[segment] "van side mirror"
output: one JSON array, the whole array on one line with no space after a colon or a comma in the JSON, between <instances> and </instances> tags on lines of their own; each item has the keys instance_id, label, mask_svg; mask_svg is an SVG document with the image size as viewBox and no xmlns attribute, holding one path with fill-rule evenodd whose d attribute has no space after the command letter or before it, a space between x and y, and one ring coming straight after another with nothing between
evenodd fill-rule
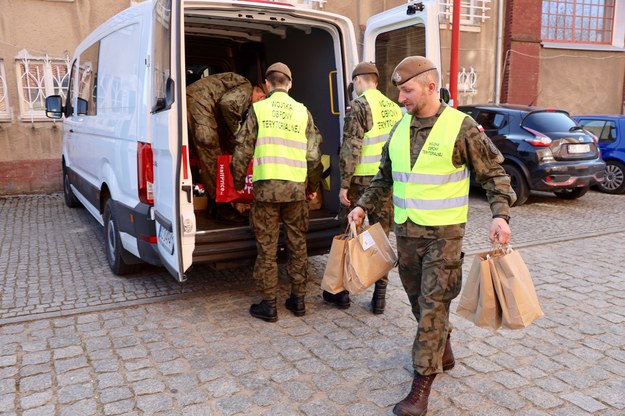
<instances>
[{"instance_id":1,"label":"van side mirror","mask_svg":"<svg viewBox=\"0 0 625 416\"><path fill-rule=\"evenodd\" d=\"M61 119L63 112L62 99L60 95L52 95L46 97L45 101L46 117L53 119Z\"/></svg>"},{"instance_id":2,"label":"van side mirror","mask_svg":"<svg viewBox=\"0 0 625 416\"><path fill-rule=\"evenodd\" d=\"M448 104L450 100L450 93L448 89L446 88L440 88L440 98L444 103Z\"/></svg>"}]
</instances>

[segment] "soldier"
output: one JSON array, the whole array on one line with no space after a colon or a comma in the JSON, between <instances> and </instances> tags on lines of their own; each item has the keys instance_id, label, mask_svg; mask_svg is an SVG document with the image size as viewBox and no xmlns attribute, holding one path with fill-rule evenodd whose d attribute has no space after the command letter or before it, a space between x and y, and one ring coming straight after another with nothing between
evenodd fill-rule
<instances>
[{"instance_id":1,"label":"soldier","mask_svg":"<svg viewBox=\"0 0 625 416\"><path fill-rule=\"evenodd\" d=\"M392 80L399 89L399 102L406 107L407 113L391 132L389 142L384 145L379 171L348 216L348 220L360 224L369 210L381 206L392 195L399 262L399 274L418 324L413 350L414 379L409 394L393 408L395 415L426 415L431 385L437 374L453 368L455 362L450 342L451 324L448 319L451 301L460 293L462 278L462 244L468 212L470 168L475 171L477 179L485 190L493 216L488 238L503 244L508 243L511 233L509 225L510 206L517 200L509 180L502 166L503 156L473 119L440 101L438 85L439 73L433 63L421 56L410 56L401 61L393 71Z\"/></svg>"},{"instance_id":2,"label":"soldier","mask_svg":"<svg viewBox=\"0 0 625 416\"><path fill-rule=\"evenodd\" d=\"M226 72L205 77L193 83L187 87L187 107L191 138L200 163L200 176L213 205L216 197L216 183L217 157L222 154L222 148L231 155L234 147L234 136L238 132L243 118L251 103L264 99L266 94L261 86L254 86L244 77L232 72ZM238 215L229 203L221 203L216 205L215 214L218 219L239 222L247 221L244 217Z\"/></svg>"},{"instance_id":3,"label":"soldier","mask_svg":"<svg viewBox=\"0 0 625 416\"><path fill-rule=\"evenodd\" d=\"M317 135L312 116L305 106L287 95L292 83L291 72L287 65L277 62L267 68L265 83L270 95L265 99L253 105L244 124L237 137L237 146L234 153L231 167L236 190L243 190L248 162L253 158L253 189L254 199L250 214L250 223L256 235L258 253L254 268L253 275L262 297L262 301L251 306L249 311L252 316L272 323L278 320L276 301L278 281L277 250L280 225L282 221L288 253L287 272L291 280L291 294L284 304L295 316L303 316L305 312L305 298L308 275L306 236L309 220L307 199L313 199L316 195L322 172L320 151L321 137Z\"/></svg>"},{"instance_id":4,"label":"soldier","mask_svg":"<svg viewBox=\"0 0 625 416\"><path fill-rule=\"evenodd\" d=\"M357 65L352 74L354 89L358 97L351 103L351 110L345 119L340 157L341 188L339 194L341 205L338 219L342 227L346 229L348 209L358 200L377 172L382 148L391 129L402 116L400 107L377 90L379 73L375 65L369 62L362 62ZM390 231L391 219L393 210L392 201L388 200L380 209L372 209L367 213L370 224L380 223L387 235ZM383 314L385 306L385 296L388 279L386 274L375 285L371 303L373 314ZM323 297L325 301L344 310L350 306L349 291L344 291L334 294L323 290Z\"/></svg>"}]
</instances>

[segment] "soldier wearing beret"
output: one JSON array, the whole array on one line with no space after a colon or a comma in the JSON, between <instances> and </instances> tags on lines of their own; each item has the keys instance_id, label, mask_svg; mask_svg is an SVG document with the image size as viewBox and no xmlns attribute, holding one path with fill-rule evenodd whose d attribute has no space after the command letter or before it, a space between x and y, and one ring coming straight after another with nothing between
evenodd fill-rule
<instances>
[{"instance_id":1,"label":"soldier wearing beret","mask_svg":"<svg viewBox=\"0 0 625 416\"><path fill-rule=\"evenodd\" d=\"M406 107L407 113L391 132L389 141L384 145L379 171L347 218L360 224L368 211L384 204L392 196L399 262L399 274L418 324L412 352L414 373L412 387L408 395L393 408L395 415L426 415L431 385L437 374L452 368L455 363L450 341L451 325L448 317L451 302L461 290L463 253L462 244L468 212L470 169L474 170L477 179L485 190L493 216L489 231L489 239L507 244L511 234L509 224L510 206L517 200L509 179L502 167L503 157L474 119L439 101L439 73L435 65L424 57L410 56L401 61L393 71L392 82L399 88L399 102Z\"/></svg>"},{"instance_id":2,"label":"soldier wearing beret","mask_svg":"<svg viewBox=\"0 0 625 416\"><path fill-rule=\"evenodd\" d=\"M229 153L233 150L235 141L234 136L239 129L244 116L251 104L265 98L264 89L260 86L253 86L247 78L232 72L225 72L204 77L188 86L186 90L187 100L187 108L191 140L194 149L198 156L200 168L200 178L207 192L213 206L213 214L220 220L239 222L248 221L234 210L229 203L223 203L215 204L216 188L217 159L222 153L222 149Z\"/></svg>"},{"instance_id":3,"label":"soldier wearing beret","mask_svg":"<svg viewBox=\"0 0 625 416\"><path fill-rule=\"evenodd\" d=\"M306 234L309 222L308 200L316 196L323 169L320 151L321 137L315 128L312 116L305 106L287 95L293 83L291 73L287 65L279 62L267 67L265 81L269 94L265 100L255 103L250 110L247 118L237 136L237 144L231 165L235 188L240 191L244 188L248 162L253 159L253 190L254 198L250 213L250 224L256 236L257 255L253 274L262 298L261 302L250 306L249 312L253 317L270 322L277 321L277 295L278 279L277 250L281 221L288 251L287 272L291 280L291 293L284 305L296 316L303 316L305 312L305 298L308 273Z\"/></svg>"},{"instance_id":4,"label":"soldier wearing beret","mask_svg":"<svg viewBox=\"0 0 625 416\"><path fill-rule=\"evenodd\" d=\"M382 148L388 139L390 130L402 116L400 107L377 89L379 73L375 65L370 62L362 62L357 65L352 73L352 79L354 90L358 96L351 104L351 110L345 117L342 146L340 152L340 162L341 188L339 192L341 207L338 219L344 229L347 225L347 214L357 201L378 171ZM380 223L387 235L390 231L393 208L392 201L388 200L383 206L373 208L367 212L370 224ZM385 298L388 276L383 276L375 285L371 303L373 314L383 314L385 306ZM325 301L344 310L350 306L349 292L344 291L334 294L323 290L323 297Z\"/></svg>"}]
</instances>

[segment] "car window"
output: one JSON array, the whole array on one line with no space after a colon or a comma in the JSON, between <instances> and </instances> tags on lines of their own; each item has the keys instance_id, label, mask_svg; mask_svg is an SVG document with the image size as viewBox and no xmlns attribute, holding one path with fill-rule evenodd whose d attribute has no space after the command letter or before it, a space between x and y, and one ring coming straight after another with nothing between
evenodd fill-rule
<instances>
[{"instance_id":1,"label":"car window","mask_svg":"<svg viewBox=\"0 0 625 416\"><path fill-rule=\"evenodd\" d=\"M522 123L522 127L527 127L534 130L545 133L554 132L568 132L571 128L576 126L576 124L567 114L559 112L536 112L534 113L529 113L524 119Z\"/></svg>"},{"instance_id":2,"label":"car window","mask_svg":"<svg viewBox=\"0 0 625 416\"><path fill-rule=\"evenodd\" d=\"M475 119L477 123L481 125L485 130L497 130L505 125L505 116L502 114L490 111L481 110L477 115Z\"/></svg>"},{"instance_id":3,"label":"car window","mask_svg":"<svg viewBox=\"0 0 625 416\"><path fill-rule=\"evenodd\" d=\"M581 125L586 129L598 137L599 141L603 143L612 142L616 141L616 126L613 121L595 120L580 120L579 123Z\"/></svg>"}]
</instances>

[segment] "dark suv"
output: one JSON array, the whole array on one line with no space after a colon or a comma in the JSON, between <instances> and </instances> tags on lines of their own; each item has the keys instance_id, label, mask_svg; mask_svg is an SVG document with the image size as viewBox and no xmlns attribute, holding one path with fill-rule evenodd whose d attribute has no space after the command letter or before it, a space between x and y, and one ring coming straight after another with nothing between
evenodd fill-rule
<instances>
[{"instance_id":1,"label":"dark suv","mask_svg":"<svg viewBox=\"0 0 625 416\"><path fill-rule=\"evenodd\" d=\"M532 190L554 192L556 196L565 199L575 199L584 195L590 187L603 181L605 164L602 160L595 139L569 117L567 111L519 105L503 105L476 105L458 106L460 110L470 115L483 127L485 132L505 157L504 167L511 179L512 186L517 195L516 205L523 205Z\"/></svg>"}]
</instances>

